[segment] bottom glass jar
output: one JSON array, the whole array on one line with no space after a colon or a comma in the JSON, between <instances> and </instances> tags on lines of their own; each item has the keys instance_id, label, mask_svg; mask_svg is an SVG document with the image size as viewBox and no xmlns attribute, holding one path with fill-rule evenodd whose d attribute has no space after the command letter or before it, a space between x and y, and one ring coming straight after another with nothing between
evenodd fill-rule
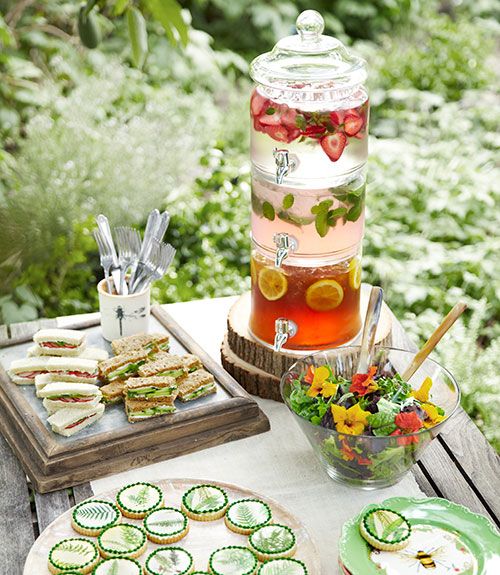
<instances>
[{"instance_id":1,"label":"bottom glass jar","mask_svg":"<svg viewBox=\"0 0 500 575\"><path fill-rule=\"evenodd\" d=\"M360 305L361 265L361 252L340 261L331 261L326 258L318 259L300 259L290 256L277 268L271 253L265 254L254 247L251 260L252 300L250 323L250 330L253 336L264 343L276 347L291 350L313 350L340 346L352 341L358 334L361 328ZM277 326L277 319L287 320ZM281 334L276 332L285 329Z\"/></svg>"}]
</instances>

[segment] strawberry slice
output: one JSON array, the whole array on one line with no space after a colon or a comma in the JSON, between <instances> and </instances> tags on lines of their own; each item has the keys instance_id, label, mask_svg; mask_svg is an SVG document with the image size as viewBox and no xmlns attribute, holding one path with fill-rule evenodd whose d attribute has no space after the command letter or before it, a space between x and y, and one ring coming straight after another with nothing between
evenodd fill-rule
<instances>
[{"instance_id":1,"label":"strawberry slice","mask_svg":"<svg viewBox=\"0 0 500 575\"><path fill-rule=\"evenodd\" d=\"M338 110L330 113L330 119L334 127L338 127L340 125L344 123L345 110Z\"/></svg>"},{"instance_id":2,"label":"strawberry slice","mask_svg":"<svg viewBox=\"0 0 500 575\"><path fill-rule=\"evenodd\" d=\"M357 112L353 113L349 112L351 113L346 114L344 121L344 129L345 133L349 136L355 136L362 128L364 124L364 120Z\"/></svg>"},{"instance_id":3,"label":"strawberry slice","mask_svg":"<svg viewBox=\"0 0 500 575\"><path fill-rule=\"evenodd\" d=\"M316 125L310 125L306 127L306 128L303 132L304 136L315 137L320 137L324 135L326 131L326 127L321 125L322 126Z\"/></svg>"},{"instance_id":4,"label":"strawberry slice","mask_svg":"<svg viewBox=\"0 0 500 575\"><path fill-rule=\"evenodd\" d=\"M320 141L322 147L324 151L332 161L337 161L341 156L346 145L347 141L345 134L341 132L340 132L323 137Z\"/></svg>"},{"instance_id":5,"label":"strawberry slice","mask_svg":"<svg viewBox=\"0 0 500 575\"><path fill-rule=\"evenodd\" d=\"M275 126L266 126L264 131L272 138L278 141L288 143L293 140L288 139L290 138L289 133L285 126L279 125Z\"/></svg>"},{"instance_id":6,"label":"strawberry slice","mask_svg":"<svg viewBox=\"0 0 500 575\"><path fill-rule=\"evenodd\" d=\"M263 112L264 108L269 101L265 98L255 89L251 98L250 104L251 114L255 117L259 116Z\"/></svg>"},{"instance_id":7,"label":"strawberry slice","mask_svg":"<svg viewBox=\"0 0 500 575\"><path fill-rule=\"evenodd\" d=\"M297 112L295 109L285 106L281 113L281 123L289 130L293 130L297 128L296 122Z\"/></svg>"},{"instance_id":8,"label":"strawberry slice","mask_svg":"<svg viewBox=\"0 0 500 575\"><path fill-rule=\"evenodd\" d=\"M277 126L281 124L281 112L278 106L269 103L269 105L266 105L261 116L259 117L259 121L262 125L267 126Z\"/></svg>"}]
</instances>

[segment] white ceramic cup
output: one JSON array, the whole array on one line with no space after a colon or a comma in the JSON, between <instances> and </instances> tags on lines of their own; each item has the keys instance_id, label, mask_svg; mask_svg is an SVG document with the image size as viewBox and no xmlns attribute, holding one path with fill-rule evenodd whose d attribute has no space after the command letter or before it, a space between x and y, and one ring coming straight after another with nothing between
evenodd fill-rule
<instances>
[{"instance_id":1,"label":"white ceramic cup","mask_svg":"<svg viewBox=\"0 0 500 575\"><path fill-rule=\"evenodd\" d=\"M109 341L136 334L148 332L150 311L150 287L140 293L127 295L120 295L110 294L107 290L106 280L102 280L97 287L98 291L102 333L104 338Z\"/></svg>"}]
</instances>

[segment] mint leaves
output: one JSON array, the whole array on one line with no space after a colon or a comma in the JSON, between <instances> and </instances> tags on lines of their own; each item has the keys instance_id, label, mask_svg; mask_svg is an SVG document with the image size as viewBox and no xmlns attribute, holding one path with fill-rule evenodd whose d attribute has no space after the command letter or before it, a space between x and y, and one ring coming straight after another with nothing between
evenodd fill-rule
<instances>
[{"instance_id":1,"label":"mint leaves","mask_svg":"<svg viewBox=\"0 0 500 575\"><path fill-rule=\"evenodd\" d=\"M264 201L262 205L262 211L265 218L271 221L275 220L275 212L274 208L270 202L266 201Z\"/></svg>"},{"instance_id":2,"label":"mint leaves","mask_svg":"<svg viewBox=\"0 0 500 575\"><path fill-rule=\"evenodd\" d=\"M282 204L285 210L289 209L293 206L295 199L293 195L293 194L290 193L284 196Z\"/></svg>"}]
</instances>

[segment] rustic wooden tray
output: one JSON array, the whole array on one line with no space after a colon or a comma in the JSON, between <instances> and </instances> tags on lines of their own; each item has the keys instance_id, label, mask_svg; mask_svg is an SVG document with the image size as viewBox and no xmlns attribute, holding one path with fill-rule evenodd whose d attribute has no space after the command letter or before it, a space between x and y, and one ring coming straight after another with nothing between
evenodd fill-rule
<instances>
[{"instance_id":1,"label":"rustic wooden tray","mask_svg":"<svg viewBox=\"0 0 500 575\"><path fill-rule=\"evenodd\" d=\"M35 488L42 493L71 486L134 467L138 467L198 450L267 431L270 427L267 419L251 396L182 329L165 310L157 306L152 309L150 331L166 331L171 335L171 353L193 353L200 357L207 370L213 374L219 386L217 394L203 398L195 402L179 405L177 413L132 424L127 421L123 404L107 406L104 416L96 423L74 436L66 438L53 433L46 422L47 416L40 399L35 396L34 386L18 386L12 383L6 371L11 360L26 356L27 348L32 344L29 336L0 349L0 430L17 456ZM71 327L85 331L89 345L110 348L101 335L98 319L82 326L77 324Z\"/></svg>"}]
</instances>

